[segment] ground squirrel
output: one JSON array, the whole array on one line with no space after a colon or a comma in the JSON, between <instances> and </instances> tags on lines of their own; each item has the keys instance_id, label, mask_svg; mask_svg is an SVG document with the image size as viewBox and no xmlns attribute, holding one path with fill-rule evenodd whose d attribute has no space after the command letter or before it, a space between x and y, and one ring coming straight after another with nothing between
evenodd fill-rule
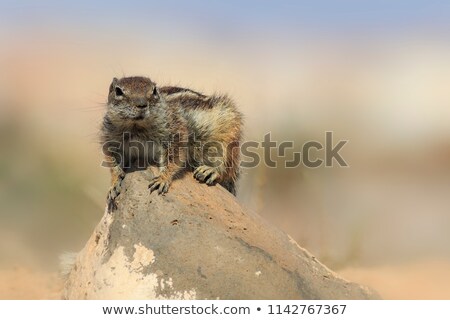
<instances>
[{"instance_id":1,"label":"ground squirrel","mask_svg":"<svg viewBox=\"0 0 450 320\"><path fill-rule=\"evenodd\" d=\"M147 77L125 77L120 79L114 78L109 89L107 108L101 130L101 140L107 164L111 171L112 185L107 197L108 211L116 209L116 198L120 192L122 181L127 171L133 168L147 169L152 164L159 166L159 175L153 178L149 184L150 193L157 190L159 194L166 193L173 179L182 173L191 170L198 181L211 185L218 183L235 195L236 191L235 184L239 174L239 147L242 131L242 116L231 99L225 95L217 95L207 96L189 89L177 87L159 87Z\"/></svg>"}]
</instances>

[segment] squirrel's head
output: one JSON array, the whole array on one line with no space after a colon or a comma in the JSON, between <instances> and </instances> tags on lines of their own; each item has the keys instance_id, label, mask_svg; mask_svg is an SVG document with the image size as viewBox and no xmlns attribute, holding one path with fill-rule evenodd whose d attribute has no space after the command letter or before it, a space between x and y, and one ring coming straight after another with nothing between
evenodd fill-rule
<instances>
[{"instance_id":1,"label":"squirrel's head","mask_svg":"<svg viewBox=\"0 0 450 320\"><path fill-rule=\"evenodd\" d=\"M114 78L109 88L108 103L108 113L118 118L138 121L145 120L158 111L161 107L163 105L161 97L155 83L148 78L144 77L125 77L120 79Z\"/></svg>"}]
</instances>

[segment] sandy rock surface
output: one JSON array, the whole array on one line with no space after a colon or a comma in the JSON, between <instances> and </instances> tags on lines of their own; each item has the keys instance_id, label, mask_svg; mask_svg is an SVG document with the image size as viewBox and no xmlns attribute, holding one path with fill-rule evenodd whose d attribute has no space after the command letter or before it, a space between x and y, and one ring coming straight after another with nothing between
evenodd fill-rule
<instances>
[{"instance_id":1,"label":"sandy rock surface","mask_svg":"<svg viewBox=\"0 0 450 320\"><path fill-rule=\"evenodd\" d=\"M147 187L150 176L147 172L139 171L128 174L125 179L122 193L118 199L118 209L111 214L105 213L83 250L78 255L74 266L65 285L64 298L69 299L370 299L379 297L367 288L340 278L321 263L286 234L270 225L259 216L242 207L233 196L220 186L209 187L196 181L188 174L174 182L167 195L149 194Z\"/></svg>"}]
</instances>

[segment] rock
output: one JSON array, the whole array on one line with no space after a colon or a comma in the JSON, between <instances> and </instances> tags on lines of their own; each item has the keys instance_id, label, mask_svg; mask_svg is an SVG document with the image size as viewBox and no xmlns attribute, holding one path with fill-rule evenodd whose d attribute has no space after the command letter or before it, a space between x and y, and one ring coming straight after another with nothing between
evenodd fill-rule
<instances>
[{"instance_id":1,"label":"rock","mask_svg":"<svg viewBox=\"0 0 450 320\"><path fill-rule=\"evenodd\" d=\"M82 251L78 255L65 284L64 297L68 299L371 299L379 297L367 288L340 278L283 232L273 227L256 214L243 208L232 195L220 186L209 187L196 181L188 174L174 182L168 194L161 196L155 193L149 194L147 187L150 174L142 170L127 174L118 200L118 209L111 214L106 212Z\"/></svg>"}]
</instances>

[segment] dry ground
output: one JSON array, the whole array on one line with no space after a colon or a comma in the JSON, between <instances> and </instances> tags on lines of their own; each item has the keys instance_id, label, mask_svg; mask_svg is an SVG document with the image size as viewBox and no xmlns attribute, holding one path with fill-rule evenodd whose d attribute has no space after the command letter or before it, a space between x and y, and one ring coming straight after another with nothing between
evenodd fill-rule
<instances>
[{"instance_id":1,"label":"dry ground","mask_svg":"<svg viewBox=\"0 0 450 320\"><path fill-rule=\"evenodd\" d=\"M430 261L428 262L421 262L407 265L387 266L367 268L347 268L339 271L338 273L345 278L352 281L367 285L373 288L385 299L450 299L450 261Z\"/></svg>"},{"instance_id":2,"label":"dry ground","mask_svg":"<svg viewBox=\"0 0 450 320\"><path fill-rule=\"evenodd\" d=\"M377 291L385 299L450 299L450 262L446 261L433 261L431 262L423 262L406 265L387 266L364 268L348 268L338 271L340 275L349 280L370 286ZM0 271L0 299L59 299L62 288L62 281L57 274L53 273L36 272L25 268L14 268Z\"/></svg>"}]
</instances>

